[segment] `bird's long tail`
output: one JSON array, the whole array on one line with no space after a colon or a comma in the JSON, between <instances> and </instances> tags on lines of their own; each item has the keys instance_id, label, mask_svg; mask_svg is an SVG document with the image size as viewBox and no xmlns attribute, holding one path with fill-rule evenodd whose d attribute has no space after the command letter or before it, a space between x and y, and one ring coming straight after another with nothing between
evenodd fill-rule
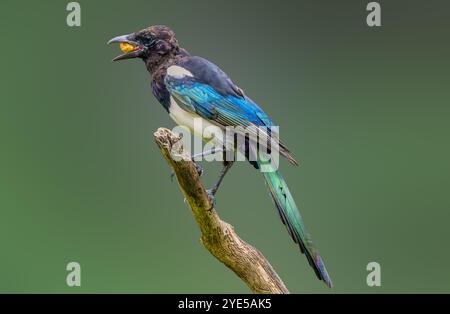
<instances>
[{"instance_id":1,"label":"bird's long tail","mask_svg":"<svg viewBox=\"0 0 450 314\"><path fill-rule=\"evenodd\" d=\"M330 289L333 285L318 251L314 245L310 236L306 229L301 216L298 210L294 200L285 181L280 173L277 171L265 172L261 172L268 188L273 201L278 210L279 214L289 233L293 239L300 247L301 252L305 254L309 263L314 270L318 278L324 281Z\"/></svg>"}]
</instances>

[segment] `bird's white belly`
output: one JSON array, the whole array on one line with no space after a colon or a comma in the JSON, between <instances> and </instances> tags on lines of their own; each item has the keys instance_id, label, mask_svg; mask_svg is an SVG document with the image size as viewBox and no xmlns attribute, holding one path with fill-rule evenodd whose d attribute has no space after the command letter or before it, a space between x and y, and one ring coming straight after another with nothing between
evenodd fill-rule
<instances>
[{"instance_id":1,"label":"bird's white belly","mask_svg":"<svg viewBox=\"0 0 450 314\"><path fill-rule=\"evenodd\" d=\"M198 114L189 112L180 107L171 96L171 101L169 109L169 115L179 126L187 128L190 132L199 137L207 141L211 140L216 143L223 143L223 136L217 136L220 134L224 134L226 132L221 130L223 129L201 117Z\"/></svg>"}]
</instances>

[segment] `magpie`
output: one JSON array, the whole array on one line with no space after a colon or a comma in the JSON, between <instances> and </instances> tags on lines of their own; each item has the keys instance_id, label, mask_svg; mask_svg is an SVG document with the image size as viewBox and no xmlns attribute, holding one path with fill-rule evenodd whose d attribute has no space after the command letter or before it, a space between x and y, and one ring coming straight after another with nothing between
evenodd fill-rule
<instances>
[{"instance_id":1,"label":"magpie","mask_svg":"<svg viewBox=\"0 0 450 314\"><path fill-rule=\"evenodd\" d=\"M279 138L278 131L272 121L256 103L243 92L218 66L203 58L192 55L181 47L173 31L168 26L154 25L133 33L112 38L108 43L118 43L123 53L113 59L113 61L137 58L143 60L147 70L151 76L151 85L153 95L177 124L186 128L200 136L206 141L212 141L222 148L224 154L229 151L242 152L251 164L261 173L275 206L292 239L298 244L318 278L331 288L333 286L323 261L312 241L285 180L276 167L263 158L262 150L271 153L276 151L294 165L299 165L286 145ZM215 195L225 175L235 162L229 158L224 161L224 166L217 181L208 192L213 205ZM230 127L245 132L243 145L238 145L225 136L211 136L211 134L224 133ZM208 152L201 152L202 155L217 153L218 150L212 149ZM200 131L195 125L200 120L202 127ZM214 132L206 132L202 132L208 127Z\"/></svg>"}]
</instances>

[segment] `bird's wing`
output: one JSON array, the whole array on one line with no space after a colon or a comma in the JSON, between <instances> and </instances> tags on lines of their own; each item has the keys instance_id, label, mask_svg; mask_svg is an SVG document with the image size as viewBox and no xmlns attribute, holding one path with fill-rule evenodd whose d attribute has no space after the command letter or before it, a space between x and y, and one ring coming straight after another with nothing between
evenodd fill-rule
<instances>
[{"instance_id":1,"label":"bird's wing","mask_svg":"<svg viewBox=\"0 0 450 314\"><path fill-rule=\"evenodd\" d=\"M259 143L263 142L267 143L270 138L272 147L276 149L293 164L299 165L284 143L279 140L278 133L271 120L256 103L246 96L219 67L200 57L189 57L178 64L168 68L165 80L165 84L170 94L184 110L197 114L201 117L223 128L228 126L245 128L245 135L249 135L250 139L255 141L259 138Z\"/></svg>"}]
</instances>

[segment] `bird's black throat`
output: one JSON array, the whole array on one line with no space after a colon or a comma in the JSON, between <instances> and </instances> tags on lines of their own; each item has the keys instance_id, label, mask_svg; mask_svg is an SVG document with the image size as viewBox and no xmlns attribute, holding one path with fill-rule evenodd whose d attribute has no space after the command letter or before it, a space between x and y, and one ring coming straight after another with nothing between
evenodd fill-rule
<instances>
[{"instance_id":1,"label":"bird's black throat","mask_svg":"<svg viewBox=\"0 0 450 314\"><path fill-rule=\"evenodd\" d=\"M151 84L152 88L152 92L155 97L162 105L169 112L170 100L170 95L165 85L164 80L168 68L173 65L176 64L189 55L189 54L186 50L177 47L177 48L170 51L163 55L156 53L152 53L146 58L144 60L147 70L150 73L152 81Z\"/></svg>"}]
</instances>

